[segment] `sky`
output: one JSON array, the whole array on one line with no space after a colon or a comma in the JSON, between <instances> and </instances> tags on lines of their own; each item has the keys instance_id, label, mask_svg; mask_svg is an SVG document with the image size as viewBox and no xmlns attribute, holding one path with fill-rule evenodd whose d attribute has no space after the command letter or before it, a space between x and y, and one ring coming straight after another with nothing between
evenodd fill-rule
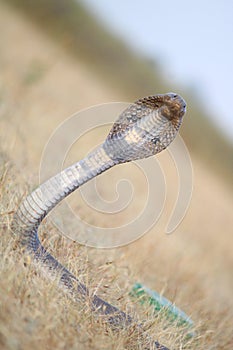
<instances>
[{"instance_id":1,"label":"sky","mask_svg":"<svg viewBox=\"0 0 233 350\"><path fill-rule=\"evenodd\" d=\"M120 37L132 47L147 57L159 62L165 77L170 84L174 83L184 87L188 87L200 100L204 108L229 138L233 141L233 109L231 105L233 97L233 0L197 0L193 1L181 0L145 0L141 1L131 0L120 0L116 1L104 0L83 0L83 2L93 13L99 17L104 25Z\"/></svg>"}]
</instances>

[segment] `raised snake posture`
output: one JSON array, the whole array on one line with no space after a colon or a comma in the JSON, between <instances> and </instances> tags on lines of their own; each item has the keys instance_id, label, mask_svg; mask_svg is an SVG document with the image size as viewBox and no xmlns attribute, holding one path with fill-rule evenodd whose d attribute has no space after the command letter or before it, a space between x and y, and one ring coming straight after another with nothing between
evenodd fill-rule
<instances>
[{"instance_id":1,"label":"raised snake posture","mask_svg":"<svg viewBox=\"0 0 233 350\"><path fill-rule=\"evenodd\" d=\"M130 105L118 118L106 139L100 146L81 160L62 171L42 184L22 201L13 219L12 228L24 248L43 269L47 274L59 277L59 285L69 291L75 299L81 302L88 302L95 313L106 318L107 323L114 329L120 328L132 324L133 320L130 316L95 295L91 295L87 287L83 284L50 254L43 246L38 237L38 227L45 216L63 199L83 184L115 165L151 156L165 149L174 139L178 131L185 113L186 106L185 102L178 94L168 93L143 98ZM160 349L168 349L154 340L150 347ZM138 328L142 331L140 324Z\"/></svg>"}]
</instances>

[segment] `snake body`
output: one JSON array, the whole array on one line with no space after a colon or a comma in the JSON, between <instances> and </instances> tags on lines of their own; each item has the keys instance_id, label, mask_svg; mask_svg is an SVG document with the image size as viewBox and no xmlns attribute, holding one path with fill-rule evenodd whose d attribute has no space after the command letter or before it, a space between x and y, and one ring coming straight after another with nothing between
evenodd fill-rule
<instances>
[{"instance_id":1,"label":"snake body","mask_svg":"<svg viewBox=\"0 0 233 350\"><path fill-rule=\"evenodd\" d=\"M87 287L74 276L45 249L38 238L38 228L43 219L61 200L85 183L115 165L151 156L165 149L174 139L179 129L185 112L186 104L180 96L173 93L168 93L143 98L130 105L118 118L106 139L100 146L81 160L62 171L42 184L22 201L13 219L12 228L17 235L19 242L24 248L43 269L48 275L59 276L59 284L73 295L75 299L80 302L89 301L92 310L101 316L106 317L107 321L114 329L131 324L133 319L128 315L99 297L90 293ZM153 346L160 349L167 349L156 341Z\"/></svg>"}]
</instances>

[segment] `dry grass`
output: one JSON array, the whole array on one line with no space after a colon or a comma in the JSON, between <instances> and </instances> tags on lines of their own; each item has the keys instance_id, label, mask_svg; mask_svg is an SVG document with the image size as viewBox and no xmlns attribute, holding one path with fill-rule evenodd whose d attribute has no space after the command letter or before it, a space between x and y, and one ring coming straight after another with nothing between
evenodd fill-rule
<instances>
[{"instance_id":1,"label":"dry grass","mask_svg":"<svg viewBox=\"0 0 233 350\"><path fill-rule=\"evenodd\" d=\"M134 325L129 329L120 329L120 334L114 333L89 310L88 304L78 304L58 289L55 281L46 280L40 272L40 267L33 264L29 256L25 255L17 245L17 237L13 237L10 228L10 222L16 206L25 190L20 176L15 177L16 170L6 156L1 155L0 160L1 187L0 198L1 232L0 255L1 262L0 271L1 276L0 289L1 300L0 307L0 344L3 349L90 349L143 349L146 343L137 332ZM44 222L41 234L45 245L83 282L89 286L90 290L97 293L120 308L132 314L138 315L144 324L145 334L151 334L154 338L163 341L172 348L190 348L191 341L186 338L187 330L170 324L162 317L155 318L152 313L152 309L148 307L140 307L131 300L129 296L130 287L133 283L133 279L128 269L122 265L122 252L112 252L101 256L95 249L88 249L61 237L52 225Z\"/></svg>"},{"instance_id":2,"label":"dry grass","mask_svg":"<svg viewBox=\"0 0 233 350\"><path fill-rule=\"evenodd\" d=\"M43 278L27 256L22 255L9 229L13 213L21 197L36 186L38 169L42 150L51 132L65 117L79 109L94 104L121 98L83 65L68 56L28 21L1 4L0 19L1 40L0 55L0 165L0 213L1 217L0 236L1 273L0 284L0 348L5 349L138 349L142 348L136 334L129 331L113 334L94 318L86 305L78 305L57 290L56 285ZM182 224L174 234L168 237L161 234L163 230L175 196L174 183L174 171L166 154L158 157L168 171L167 187L169 200L157 226L143 238L127 247L109 251L88 249L61 237L48 219L43 223L41 234L46 244L58 259L67 266L93 290L98 290L98 294L124 311L129 309L145 322L145 329L158 340L172 349L232 349L232 294L233 286L232 271L233 267L232 252L232 199L223 179L217 178L211 168L192 156L196 182L190 209ZM193 340L186 340L184 330L167 324L161 316L154 318L149 308L134 304L128 294L135 280L143 282L150 287L162 292L194 319L197 335ZM111 192L111 173L106 175L107 191ZM87 208L83 207L84 215L91 216ZM124 171L132 170L127 166ZM138 187L143 188L140 181Z\"/></svg>"}]
</instances>

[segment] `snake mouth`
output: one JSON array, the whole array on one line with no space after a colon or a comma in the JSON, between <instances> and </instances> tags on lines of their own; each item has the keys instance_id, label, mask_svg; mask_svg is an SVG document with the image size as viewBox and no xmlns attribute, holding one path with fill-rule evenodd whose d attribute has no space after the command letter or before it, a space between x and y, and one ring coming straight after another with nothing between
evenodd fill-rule
<instances>
[{"instance_id":1,"label":"snake mouth","mask_svg":"<svg viewBox=\"0 0 233 350\"><path fill-rule=\"evenodd\" d=\"M183 99L182 100L175 104L174 109L178 110L176 111L180 110L180 117L181 117L185 114L186 110L186 104Z\"/></svg>"}]
</instances>

